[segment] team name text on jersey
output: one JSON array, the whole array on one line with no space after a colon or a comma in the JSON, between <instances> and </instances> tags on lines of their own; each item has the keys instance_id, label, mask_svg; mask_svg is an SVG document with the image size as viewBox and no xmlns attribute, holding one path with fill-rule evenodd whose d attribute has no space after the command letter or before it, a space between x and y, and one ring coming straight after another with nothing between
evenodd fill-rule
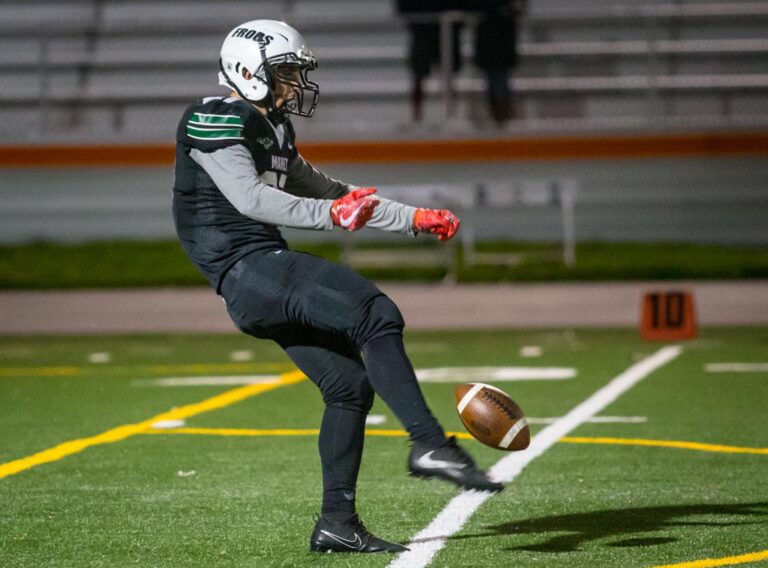
<instances>
[{"instance_id":1,"label":"team name text on jersey","mask_svg":"<svg viewBox=\"0 0 768 568\"><path fill-rule=\"evenodd\" d=\"M288 157L283 157L272 155L271 158L272 169L282 171L287 171L288 167Z\"/></svg>"}]
</instances>

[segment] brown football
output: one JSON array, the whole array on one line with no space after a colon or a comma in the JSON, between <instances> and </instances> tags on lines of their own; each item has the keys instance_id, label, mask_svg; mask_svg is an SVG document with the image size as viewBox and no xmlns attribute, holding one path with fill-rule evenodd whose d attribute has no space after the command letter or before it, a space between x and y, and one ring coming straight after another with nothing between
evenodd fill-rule
<instances>
[{"instance_id":1,"label":"brown football","mask_svg":"<svg viewBox=\"0 0 768 568\"><path fill-rule=\"evenodd\" d=\"M503 391L493 386L481 383L468 383L459 385L455 390L457 409L460 417L467 430L479 441L491 447L507 451L518 451L527 448L530 442L530 432L527 420L521 408Z\"/></svg>"}]
</instances>

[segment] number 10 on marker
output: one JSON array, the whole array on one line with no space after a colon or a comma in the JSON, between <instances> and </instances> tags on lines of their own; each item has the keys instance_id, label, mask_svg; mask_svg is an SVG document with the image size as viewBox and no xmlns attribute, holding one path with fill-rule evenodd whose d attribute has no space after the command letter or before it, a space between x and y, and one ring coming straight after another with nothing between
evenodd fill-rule
<instances>
[{"instance_id":1,"label":"number 10 on marker","mask_svg":"<svg viewBox=\"0 0 768 568\"><path fill-rule=\"evenodd\" d=\"M640 330L643 338L649 340L671 341L696 337L696 327L694 303L692 293L683 291L676 291L660 292L649 292L644 296Z\"/></svg>"}]
</instances>

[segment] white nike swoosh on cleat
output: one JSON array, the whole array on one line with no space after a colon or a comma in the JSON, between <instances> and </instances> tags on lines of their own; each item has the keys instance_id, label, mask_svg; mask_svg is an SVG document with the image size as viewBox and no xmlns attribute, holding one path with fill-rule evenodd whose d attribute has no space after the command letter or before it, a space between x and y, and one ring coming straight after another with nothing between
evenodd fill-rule
<instances>
[{"instance_id":1,"label":"white nike swoosh on cleat","mask_svg":"<svg viewBox=\"0 0 768 568\"><path fill-rule=\"evenodd\" d=\"M356 550L362 547L362 541L359 535L355 532L355 539L351 540L341 537L323 529L321 529L320 532L335 540L341 544L351 549Z\"/></svg>"},{"instance_id":2,"label":"white nike swoosh on cleat","mask_svg":"<svg viewBox=\"0 0 768 568\"><path fill-rule=\"evenodd\" d=\"M432 458L431 455L435 450L426 453L416 461L416 465L429 469L450 469L448 468L462 469L466 467L466 465L459 462L454 462L443 460L437 460Z\"/></svg>"}]
</instances>

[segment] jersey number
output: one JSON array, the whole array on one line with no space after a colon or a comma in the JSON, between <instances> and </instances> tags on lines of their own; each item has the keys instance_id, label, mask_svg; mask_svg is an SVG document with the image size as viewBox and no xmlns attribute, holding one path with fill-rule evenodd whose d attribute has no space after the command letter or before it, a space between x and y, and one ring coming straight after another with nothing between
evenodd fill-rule
<instances>
[{"instance_id":1,"label":"jersey number","mask_svg":"<svg viewBox=\"0 0 768 568\"><path fill-rule=\"evenodd\" d=\"M260 175L260 179L265 183L271 186L279 189L283 189L286 181L286 177L283 173L266 170Z\"/></svg>"}]
</instances>

